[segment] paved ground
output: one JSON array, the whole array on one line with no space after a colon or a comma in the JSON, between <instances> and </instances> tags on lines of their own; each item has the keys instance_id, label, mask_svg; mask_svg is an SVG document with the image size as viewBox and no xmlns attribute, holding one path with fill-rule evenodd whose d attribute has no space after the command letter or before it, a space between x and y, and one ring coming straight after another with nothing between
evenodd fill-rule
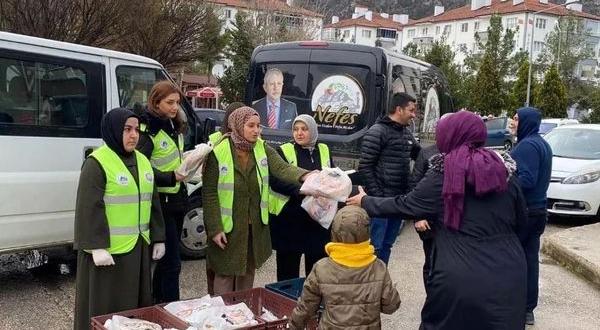
<instances>
[{"instance_id":1,"label":"paved ground","mask_svg":"<svg viewBox=\"0 0 600 330\"><path fill-rule=\"evenodd\" d=\"M4 256L0 261L0 329L70 329L72 325L72 313L74 301L74 279L72 275L61 275L47 268L34 271L26 271ZM528 329L552 330L557 329L600 329L600 291L586 281L557 265L547 257L542 257L540 305L535 313L539 324ZM401 234L393 251L390 266L391 275L399 290L402 300L401 309L393 315L383 317L383 329L418 329L420 309L424 300L424 293L420 269L423 259L420 243L416 234L411 228L405 228ZM204 260L184 262L182 280L182 298L190 298L204 295L206 291ZM256 286L261 286L275 281L273 257L267 264L257 272ZM555 233L572 225L568 221L557 224L548 225L547 234Z\"/></svg>"}]
</instances>

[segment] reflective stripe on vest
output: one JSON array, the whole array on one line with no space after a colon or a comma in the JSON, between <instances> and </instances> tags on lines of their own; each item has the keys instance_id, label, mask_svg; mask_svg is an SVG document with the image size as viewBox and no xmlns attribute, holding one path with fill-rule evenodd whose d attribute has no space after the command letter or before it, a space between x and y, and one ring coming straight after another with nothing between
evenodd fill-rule
<instances>
[{"instance_id":1,"label":"reflective stripe on vest","mask_svg":"<svg viewBox=\"0 0 600 330\"><path fill-rule=\"evenodd\" d=\"M269 213L276 215L279 215L283 209L285 205L289 200L289 196L284 195L276 192L272 190L269 199ZM297 157L295 149L294 144L290 143L286 143L281 146L286 161L292 165L297 166ZM328 146L326 144L318 143L317 147L319 151L321 166L321 168L330 167L330 154Z\"/></svg>"},{"instance_id":2,"label":"reflective stripe on vest","mask_svg":"<svg viewBox=\"0 0 600 330\"><path fill-rule=\"evenodd\" d=\"M134 248L139 236L142 236L146 243L150 244L150 237L149 226L154 185L154 177L151 164L145 156L136 150L135 152L137 164L139 187L129 170L113 150L104 145L93 152L90 156L96 159L102 167L106 177L106 185L103 199L110 233L110 246L107 250L112 254L121 254L129 252Z\"/></svg>"},{"instance_id":3,"label":"reflective stripe on vest","mask_svg":"<svg viewBox=\"0 0 600 330\"><path fill-rule=\"evenodd\" d=\"M162 172L166 172L175 171L181 164L184 145L183 136L182 134L178 134L178 146L175 142L165 131L161 130L155 135L148 134L153 142L153 149L150 161L153 167ZM165 187L158 186L157 190L162 193L173 194L177 193L180 188L180 182L176 182L175 186ZM147 127L143 123L140 127L141 131L146 131Z\"/></svg>"},{"instance_id":4,"label":"reflective stripe on vest","mask_svg":"<svg viewBox=\"0 0 600 330\"><path fill-rule=\"evenodd\" d=\"M222 226L225 233L231 232L233 228L233 213L234 191L234 167L233 158L230 145L230 139L226 138L217 145L213 151L217 159L219 172L218 185L218 196L220 208ZM257 178L261 195L260 209L261 211L261 220L263 224L267 225L269 219L268 215L269 195L269 179L268 162L265 147L265 142L260 139L255 145L253 152L255 158L257 173Z\"/></svg>"}]
</instances>

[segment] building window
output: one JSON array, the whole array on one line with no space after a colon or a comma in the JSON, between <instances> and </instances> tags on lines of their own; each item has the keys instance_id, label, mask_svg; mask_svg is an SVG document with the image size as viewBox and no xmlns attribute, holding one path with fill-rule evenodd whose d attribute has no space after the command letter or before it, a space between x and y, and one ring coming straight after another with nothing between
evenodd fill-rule
<instances>
[{"instance_id":1,"label":"building window","mask_svg":"<svg viewBox=\"0 0 600 330\"><path fill-rule=\"evenodd\" d=\"M461 32L468 32L468 23L462 23L461 26Z\"/></svg>"},{"instance_id":2,"label":"building window","mask_svg":"<svg viewBox=\"0 0 600 330\"><path fill-rule=\"evenodd\" d=\"M475 22L474 25L474 31L479 31L480 24L479 22Z\"/></svg>"},{"instance_id":3,"label":"building window","mask_svg":"<svg viewBox=\"0 0 600 330\"><path fill-rule=\"evenodd\" d=\"M516 27L517 25L517 18L513 17L514 18L508 18L506 21L506 28L508 29L512 29Z\"/></svg>"},{"instance_id":4,"label":"building window","mask_svg":"<svg viewBox=\"0 0 600 330\"><path fill-rule=\"evenodd\" d=\"M362 37L365 38L371 38L371 31L369 30L362 30Z\"/></svg>"},{"instance_id":5,"label":"building window","mask_svg":"<svg viewBox=\"0 0 600 330\"><path fill-rule=\"evenodd\" d=\"M544 43L544 42L539 41L535 41L534 44L534 51L538 52L544 49L545 44Z\"/></svg>"},{"instance_id":6,"label":"building window","mask_svg":"<svg viewBox=\"0 0 600 330\"><path fill-rule=\"evenodd\" d=\"M439 35L440 34L440 30L441 30L440 26L436 26L436 30L435 31L436 35Z\"/></svg>"},{"instance_id":7,"label":"building window","mask_svg":"<svg viewBox=\"0 0 600 330\"><path fill-rule=\"evenodd\" d=\"M536 18L536 20L535 27L538 28L544 29L546 28L546 24L547 20L545 19L540 18Z\"/></svg>"},{"instance_id":8,"label":"building window","mask_svg":"<svg viewBox=\"0 0 600 330\"><path fill-rule=\"evenodd\" d=\"M411 38L415 36L415 31L414 29L410 29L407 34L409 38Z\"/></svg>"},{"instance_id":9,"label":"building window","mask_svg":"<svg viewBox=\"0 0 600 330\"><path fill-rule=\"evenodd\" d=\"M428 34L428 28L426 27L422 29L422 35L425 36Z\"/></svg>"},{"instance_id":10,"label":"building window","mask_svg":"<svg viewBox=\"0 0 600 330\"><path fill-rule=\"evenodd\" d=\"M231 19L232 15L232 10L228 9L226 9L225 8L224 13L225 18L230 19Z\"/></svg>"},{"instance_id":11,"label":"building window","mask_svg":"<svg viewBox=\"0 0 600 330\"><path fill-rule=\"evenodd\" d=\"M344 38L346 38L350 36L350 31L348 30L344 30L343 35Z\"/></svg>"},{"instance_id":12,"label":"building window","mask_svg":"<svg viewBox=\"0 0 600 330\"><path fill-rule=\"evenodd\" d=\"M382 29L378 29L377 32L377 37L380 38L396 39L397 34L395 30Z\"/></svg>"},{"instance_id":13,"label":"building window","mask_svg":"<svg viewBox=\"0 0 600 330\"><path fill-rule=\"evenodd\" d=\"M445 25L444 27L444 31L443 33L448 35L449 34L451 33L452 29L451 30L452 26L450 25Z\"/></svg>"}]
</instances>

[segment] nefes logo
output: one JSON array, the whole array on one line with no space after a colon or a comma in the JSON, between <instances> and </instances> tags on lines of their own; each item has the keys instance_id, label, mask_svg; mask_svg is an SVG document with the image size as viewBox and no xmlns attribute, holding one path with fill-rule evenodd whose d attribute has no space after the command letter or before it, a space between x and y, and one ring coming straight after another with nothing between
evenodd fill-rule
<instances>
[{"instance_id":1,"label":"nefes logo","mask_svg":"<svg viewBox=\"0 0 600 330\"><path fill-rule=\"evenodd\" d=\"M357 122L357 117L362 113L364 105L364 94L360 85L353 77L344 75L332 75L322 80L314 90L311 102L313 116L319 127L330 128L354 129Z\"/></svg>"},{"instance_id":2,"label":"nefes logo","mask_svg":"<svg viewBox=\"0 0 600 330\"><path fill-rule=\"evenodd\" d=\"M129 183L128 177L124 174L117 174L116 181L119 185L128 185Z\"/></svg>"}]
</instances>

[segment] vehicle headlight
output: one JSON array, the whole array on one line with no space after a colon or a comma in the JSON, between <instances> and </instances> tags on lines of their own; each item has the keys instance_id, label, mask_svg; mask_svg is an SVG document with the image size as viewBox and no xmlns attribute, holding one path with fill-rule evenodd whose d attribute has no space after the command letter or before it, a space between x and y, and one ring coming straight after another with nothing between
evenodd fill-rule
<instances>
[{"instance_id":1,"label":"vehicle headlight","mask_svg":"<svg viewBox=\"0 0 600 330\"><path fill-rule=\"evenodd\" d=\"M579 173L568 177L564 179L563 184L585 184L597 181L600 177L600 169L599 171L595 171L584 173Z\"/></svg>"}]
</instances>

